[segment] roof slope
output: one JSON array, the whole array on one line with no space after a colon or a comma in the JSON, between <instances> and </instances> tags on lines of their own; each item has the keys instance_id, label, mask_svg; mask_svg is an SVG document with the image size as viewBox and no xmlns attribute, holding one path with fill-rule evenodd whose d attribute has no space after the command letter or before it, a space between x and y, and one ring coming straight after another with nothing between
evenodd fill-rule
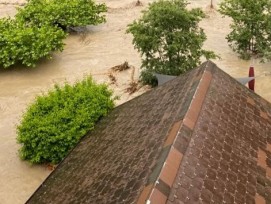
<instances>
[{"instance_id":1,"label":"roof slope","mask_svg":"<svg viewBox=\"0 0 271 204\"><path fill-rule=\"evenodd\" d=\"M107 203L144 203L148 200L150 204L174 203L271 203L271 105L219 69L211 62L206 62L199 67L171 81L116 108L98 123L94 131L82 139L76 147L64 160L32 196L26 203Z\"/></svg>"}]
</instances>

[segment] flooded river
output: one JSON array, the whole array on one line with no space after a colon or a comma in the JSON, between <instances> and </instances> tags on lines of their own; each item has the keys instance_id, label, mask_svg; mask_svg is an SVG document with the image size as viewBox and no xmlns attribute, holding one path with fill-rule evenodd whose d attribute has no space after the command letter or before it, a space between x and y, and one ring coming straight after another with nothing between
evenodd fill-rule
<instances>
[{"instance_id":1,"label":"flooded river","mask_svg":"<svg viewBox=\"0 0 271 204\"><path fill-rule=\"evenodd\" d=\"M54 83L73 82L87 74L92 74L95 79L99 82L109 82L108 74L109 68L127 61L136 68L135 77L138 77L138 69L140 66L140 57L131 43L132 39L130 35L125 34L126 25L140 16L140 11L147 6L147 3L152 1L142 0L144 7L135 7L135 1L129 0L124 1L118 0L101 0L98 2L104 2L110 7L107 16L107 23L94 27L88 27L89 32L84 35L71 35L66 40L65 50L61 53L55 53L52 60L40 62L36 68L28 68L16 67L12 69L0 70L0 185L0 204L11 204L24 203L51 171L47 168L43 166L33 166L19 160L17 151L19 147L16 143L16 127L23 112L29 103L33 100L35 96L47 90L52 87ZM209 17L202 21L201 25L205 30L208 37L205 47L216 52L222 59L214 61L219 67L234 77L245 77L248 73L248 68L251 62L241 60L231 50L228 46L225 37L229 30L229 18L223 18L215 11L208 10L209 0L190 0L192 7L201 7L205 10ZM271 63L261 64L255 60L255 72L258 77L256 80L256 92L267 100L271 101L270 83L271 79ZM128 100L135 96L144 92L144 88L131 96L124 91L130 82L133 71L129 70L122 73L116 73L117 83L111 86L120 97L118 104ZM0 0L0 17L9 15L13 16L16 11L11 0L5 0L10 4L3 4L4 0ZM23 3L24 1L12 1L15 3Z\"/></svg>"}]
</instances>

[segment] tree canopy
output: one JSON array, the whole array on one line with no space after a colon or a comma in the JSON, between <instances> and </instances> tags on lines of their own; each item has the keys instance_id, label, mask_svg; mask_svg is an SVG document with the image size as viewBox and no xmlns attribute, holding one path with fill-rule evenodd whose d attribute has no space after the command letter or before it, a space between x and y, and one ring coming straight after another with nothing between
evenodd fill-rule
<instances>
[{"instance_id":1,"label":"tree canopy","mask_svg":"<svg viewBox=\"0 0 271 204\"><path fill-rule=\"evenodd\" d=\"M56 25L65 30L66 28L71 27L91 25L96 25L105 22L105 17L103 14L107 9L105 4L97 4L92 0L45 0L29 0L25 7L19 8L17 13L16 18L24 22L29 24L33 24L37 26L45 24Z\"/></svg>"},{"instance_id":2,"label":"tree canopy","mask_svg":"<svg viewBox=\"0 0 271 204\"><path fill-rule=\"evenodd\" d=\"M232 17L232 22L230 26L231 32L227 35L227 39L229 43L233 50L240 54L240 57L244 59L249 59L251 56L262 57L269 60L271 59L271 0L224 0L220 5L219 11L222 15Z\"/></svg>"},{"instance_id":3,"label":"tree canopy","mask_svg":"<svg viewBox=\"0 0 271 204\"><path fill-rule=\"evenodd\" d=\"M141 78L143 82L151 84L152 82L152 73L155 72L160 74L175 75L179 75L189 70L198 66L201 62L201 57L204 57L208 59L217 57L214 52L205 50L202 48L203 44L206 39L206 36L202 28L197 25L205 16L202 10L198 9L199 8L188 10L186 7L188 3L184 0L160 0L150 4L148 10L143 11L143 16L128 26L127 32L133 34L133 43L135 47L140 53L142 57L142 71Z\"/></svg>"},{"instance_id":4,"label":"tree canopy","mask_svg":"<svg viewBox=\"0 0 271 204\"><path fill-rule=\"evenodd\" d=\"M22 23L12 19L6 18L4 19L0 19L0 64L5 68L9 67L17 63L31 67L35 66L39 59L45 57L50 58L50 54L54 51L62 51L64 46L63 40L67 36L63 31L55 27L44 25L38 27L36 26L28 26Z\"/></svg>"},{"instance_id":5,"label":"tree canopy","mask_svg":"<svg viewBox=\"0 0 271 204\"><path fill-rule=\"evenodd\" d=\"M28 0L26 5L22 8L18 8L18 12L14 19L8 18L4 18L0 19L0 67L7 68L17 63L22 64L28 67L34 67L40 58L50 58L53 51L63 51L64 43L63 41L67 35L67 28L77 26L96 25L105 22L105 17L103 14L106 10L105 4L97 4L92 0Z\"/></svg>"}]
</instances>

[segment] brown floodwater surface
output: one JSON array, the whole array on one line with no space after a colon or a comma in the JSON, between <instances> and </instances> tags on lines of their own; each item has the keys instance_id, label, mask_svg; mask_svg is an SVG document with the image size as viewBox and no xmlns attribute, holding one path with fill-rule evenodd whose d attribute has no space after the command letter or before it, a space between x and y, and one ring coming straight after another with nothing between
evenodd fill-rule
<instances>
[{"instance_id":1,"label":"brown floodwater surface","mask_svg":"<svg viewBox=\"0 0 271 204\"><path fill-rule=\"evenodd\" d=\"M138 76L138 69L140 66L140 56L133 48L131 35L125 34L126 26L140 16L140 11L147 7L148 0L141 0L143 7L134 7L136 1L128 0L124 1L118 0L101 0L98 2L105 2L109 8L107 15L107 23L97 26L89 26L87 34L72 34L65 41L65 50L61 53L54 53L52 60L43 60L34 68L26 68L18 66L10 69L0 70L0 186L0 203L5 204L24 203L28 198L49 174L51 171L44 166L34 165L21 161L18 157L18 150L19 146L16 142L16 126L19 122L22 114L26 109L27 105L32 102L36 95L44 92L52 87L54 83L73 82L84 77L87 74L92 74L95 80L99 82L104 82L109 83L108 73L110 68L127 61L136 68L135 75L136 79ZM209 17L203 20L200 24L204 29L207 35L208 39L205 44L205 48L214 51L221 56L221 60L214 60L219 67L234 77L246 77L248 74L248 68L252 62L240 60L237 56L228 46L225 37L229 31L229 27L230 19L221 17L216 11L208 8L210 0L190 0L191 4L190 7L200 7L204 9ZM258 60L255 60L256 88L256 92L267 100L271 101L270 83L271 79L271 63L260 64ZM117 104L122 103L144 92L144 88L140 89L137 93L130 95L125 91L131 81L133 73L132 69L119 73L115 73L117 80L116 84L109 85L120 98ZM0 17L9 16L13 16L16 12L14 5L9 3L23 3L23 0L14 1L8 0L9 4L0 4ZM215 1L215 6L220 1Z\"/></svg>"}]
</instances>

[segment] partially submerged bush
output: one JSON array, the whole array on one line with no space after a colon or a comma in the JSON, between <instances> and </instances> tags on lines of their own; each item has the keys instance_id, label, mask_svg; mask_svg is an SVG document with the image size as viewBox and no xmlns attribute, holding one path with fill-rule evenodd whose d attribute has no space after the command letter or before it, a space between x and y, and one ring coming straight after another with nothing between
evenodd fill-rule
<instances>
[{"instance_id":1,"label":"partially submerged bush","mask_svg":"<svg viewBox=\"0 0 271 204\"><path fill-rule=\"evenodd\" d=\"M6 68L17 63L20 63L27 66L34 66L40 58L46 57L48 58L53 51L62 51L64 45L63 40L67 35L61 30L55 27L43 25L39 27L35 26L27 26L19 22L8 18L5 18L0 20L0 65Z\"/></svg>"},{"instance_id":2,"label":"partially submerged bush","mask_svg":"<svg viewBox=\"0 0 271 204\"><path fill-rule=\"evenodd\" d=\"M73 85L66 84L62 87L56 85L54 89L50 91L47 95L38 96L33 104L29 106L26 113L23 116L21 123L17 128L18 135L17 140L22 146L20 150L21 159L28 160L32 163L42 163L49 162L54 164L59 162L67 155L68 151L76 145L82 136L84 136L88 131L93 129L96 122L103 116L107 115L108 111L113 108L114 104L112 97L112 93L105 84L97 85L90 77L84 78L84 80Z\"/></svg>"},{"instance_id":3,"label":"partially submerged bush","mask_svg":"<svg viewBox=\"0 0 271 204\"><path fill-rule=\"evenodd\" d=\"M93 0L60 0L62 1L56 0L29 0L26 6L18 9L18 14L15 16L22 21L39 26L45 24L56 25L65 30L66 28L71 27L91 25L96 25L105 22L105 17L102 13L106 12L107 8L106 8L105 4L95 4Z\"/></svg>"}]
</instances>

